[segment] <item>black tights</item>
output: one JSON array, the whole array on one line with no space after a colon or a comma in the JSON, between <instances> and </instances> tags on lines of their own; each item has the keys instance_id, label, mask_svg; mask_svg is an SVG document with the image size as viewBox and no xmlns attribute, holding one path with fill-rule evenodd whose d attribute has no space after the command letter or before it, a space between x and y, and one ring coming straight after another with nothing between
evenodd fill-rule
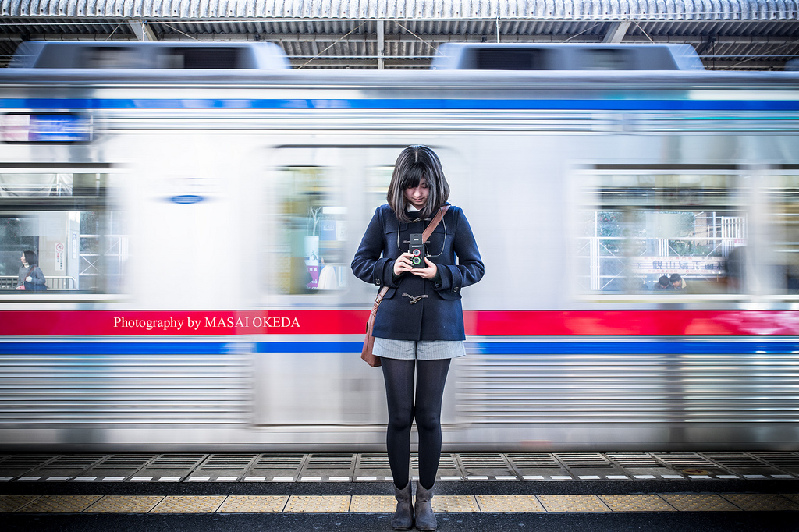
<instances>
[{"instance_id":1,"label":"black tights","mask_svg":"<svg viewBox=\"0 0 799 532\"><path fill-rule=\"evenodd\" d=\"M435 360L397 360L383 357L381 361L385 381L389 418L387 432L387 450L394 483L401 490L408 484L410 460L410 437L411 427L415 418L419 439L418 451L419 481L426 490L433 486L439 465L442 444L441 417L443 392L451 359ZM414 368L416 368L416 394L414 402Z\"/></svg>"}]
</instances>

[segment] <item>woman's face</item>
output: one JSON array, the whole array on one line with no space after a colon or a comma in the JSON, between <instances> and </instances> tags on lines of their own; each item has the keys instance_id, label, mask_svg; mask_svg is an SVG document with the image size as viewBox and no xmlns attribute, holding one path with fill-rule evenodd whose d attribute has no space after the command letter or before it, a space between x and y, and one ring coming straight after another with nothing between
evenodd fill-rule
<instances>
[{"instance_id":1,"label":"woman's face","mask_svg":"<svg viewBox=\"0 0 799 532\"><path fill-rule=\"evenodd\" d=\"M418 210L422 210L426 203L429 195L429 189L426 180L422 179L417 187L405 189L405 199Z\"/></svg>"}]
</instances>

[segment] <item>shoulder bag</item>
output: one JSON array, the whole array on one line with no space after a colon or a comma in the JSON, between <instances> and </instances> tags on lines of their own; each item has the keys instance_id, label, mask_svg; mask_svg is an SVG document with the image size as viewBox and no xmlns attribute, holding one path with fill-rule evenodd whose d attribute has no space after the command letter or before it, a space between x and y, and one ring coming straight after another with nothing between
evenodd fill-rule
<instances>
[{"instance_id":1,"label":"shoulder bag","mask_svg":"<svg viewBox=\"0 0 799 532\"><path fill-rule=\"evenodd\" d=\"M47 290L47 285L38 285L33 282L35 273L35 271L37 268L36 266L32 266L28 272L26 279L31 276L32 281L25 280L23 285L26 291L42 291Z\"/></svg>"}]
</instances>

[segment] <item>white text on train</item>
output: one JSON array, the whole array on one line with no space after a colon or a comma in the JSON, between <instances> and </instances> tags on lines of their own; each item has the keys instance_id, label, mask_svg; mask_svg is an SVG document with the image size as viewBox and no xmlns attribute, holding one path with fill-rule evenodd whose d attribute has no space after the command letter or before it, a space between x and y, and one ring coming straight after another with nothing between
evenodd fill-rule
<instances>
[{"instance_id":1,"label":"white text on train","mask_svg":"<svg viewBox=\"0 0 799 532\"><path fill-rule=\"evenodd\" d=\"M250 321L250 317L205 317L205 326L209 328L248 328L252 325L255 328L296 328L300 327L297 316L293 318L285 317L261 317L255 316Z\"/></svg>"},{"instance_id":2,"label":"white text on train","mask_svg":"<svg viewBox=\"0 0 799 532\"><path fill-rule=\"evenodd\" d=\"M114 328L143 328L148 330L159 329L167 330L172 329L179 331L183 328L184 324L183 320L175 319L171 317L167 319L131 319L120 317L114 317Z\"/></svg>"}]
</instances>

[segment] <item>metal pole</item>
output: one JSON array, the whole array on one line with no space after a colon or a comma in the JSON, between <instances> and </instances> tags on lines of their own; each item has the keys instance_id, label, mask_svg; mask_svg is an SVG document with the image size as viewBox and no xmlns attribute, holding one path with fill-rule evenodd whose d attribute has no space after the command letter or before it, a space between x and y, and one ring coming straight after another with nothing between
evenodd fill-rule
<instances>
[{"instance_id":1,"label":"metal pole","mask_svg":"<svg viewBox=\"0 0 799 532\"><path fill-rule=\"evenodd\" d=\"M378 38L377 47L378 65L378 69L384 69L384 49L385 45L384 30L384 20L380 19L381 20L377 20L377 40Z\"/></svg>"}]
</instances>

